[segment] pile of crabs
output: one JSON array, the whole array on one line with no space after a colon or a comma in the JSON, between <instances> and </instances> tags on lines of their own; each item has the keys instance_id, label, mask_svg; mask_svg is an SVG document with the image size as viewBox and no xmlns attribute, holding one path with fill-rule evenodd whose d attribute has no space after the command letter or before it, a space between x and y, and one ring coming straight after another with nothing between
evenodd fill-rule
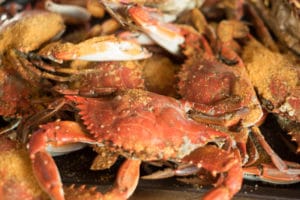
<instances>
[{"instance_id":1,"label":"pile of crabs","mask_svg":"<svg viewBox=\"0 0 300 200\"><path fill-rule=\"evenodd\" d=\"M195 176L200 180L205 174L214 180L212 189L204 195L202 199L231 199L241 188L244 176L254 176L263 181L280 184L290 184L300 182L300 163L281 159L265 140L260 128L268 114L273 116L291 140L292 151L296 154L300 152L300 89L299 84L300 68L300 2L296 0L265 1L221 0L186 0L182 1L164 0L108 0L56 1L1 1L0 52L0 114L1 118L0 141L0 195L2 199L128 199L137 187L142 163L176 163L175 167L145 175L145 179L156 179L177 176ZM95 158L92 168L97 170L111 167L119 157L125 158L118 171L113 188L104 195L93 188L63 186L59 172L52 157L81 148L83 144L91 146L99 155Z\"/></svg>"}]
</instances>

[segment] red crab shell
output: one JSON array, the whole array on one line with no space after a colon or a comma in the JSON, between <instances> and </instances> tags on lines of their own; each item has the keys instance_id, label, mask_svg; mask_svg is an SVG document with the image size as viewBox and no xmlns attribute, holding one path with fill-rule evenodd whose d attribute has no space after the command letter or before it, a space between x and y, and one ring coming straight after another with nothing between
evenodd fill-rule
<instances>
[{"instance_id":1,"label":"red crab shell","mask_svg":"<svg viewBox=\"0 0 300 200\"><path fill-rule=\"evenodd\" d=\"M166 159L179 159L198 147L203 145L210 141L216 141L217 138L224 139L228 138L227 134L218 131L204 124L200 124L189 119L186 113L188 106L172 98L141 90L129 90L112 97L97 99L90 99L78 97L67 97L76 103L82 117L84 123L89 131L98 142L108 141L116 148L121 148L123 152L128 152L133 155L145 160Z\"/></svg>"},{"instance_id":2,"label":"red crab shell","mask_svg":"<svg viewBox=\"0 0 300 200\"><path fill-rule=\"evenodd\" d=\"M262 111L254 90L245 70L242 61L239 57L227 44L222 46L222 53L234 56L234 60L227 65L215 56L213 50L204 36L197 32L193 28L186 26L181 26L181 34L184 35L185 43L181 45L186 59L178 75L179 79L178 88L182 98L194 104L193 117L196 121L198 115L207 120L206 122L229 127L240 123L244 127L248 127L253 125L261 119L262 115ZM223 29L236 25L236 21L226 23L224 22ZM246 28L237 23L242 36L244 37ZM224 36L230 37L233 42L230 30L228 34L224 33Z\"/></svg>"},{"instance_id":3,"label":"red crab shell","mask_svg":"<svg viewBox=\"0 0 300 200\"><path fill-rule=\"evenodd\" d=\"M179 89L180 94L186 99L197 104L204 104L210 106L210 110L206 114L215 116L236 111L244 108L249 100L247 88L247 82L240 77L240 75L233 68L211 59L193 59L192 65L184 65L179 75L180 78ZM220 102L228 101L228 103L220 103Z\"/></svg>"},{"instance_id":4,"label":"red crab shell","mask_svg":"<svg viewBox=\"0 0 300 200\"><path fill-rule=\"evenodd\" d=\"M187 59L178 75L180 80L178 84L179 92L182 98L193 103L194 105L194 116L196 120L198 115L207 117L209 123L215 123L227 127L238 124L240 121L243 127L247 127L252 126L260 120L262 116L262 110L252 85L242 65L243 64L231 66L224 64L212 56L208 56L209 52L198 55L192 55Z\"/></svg>"}]
</instances>

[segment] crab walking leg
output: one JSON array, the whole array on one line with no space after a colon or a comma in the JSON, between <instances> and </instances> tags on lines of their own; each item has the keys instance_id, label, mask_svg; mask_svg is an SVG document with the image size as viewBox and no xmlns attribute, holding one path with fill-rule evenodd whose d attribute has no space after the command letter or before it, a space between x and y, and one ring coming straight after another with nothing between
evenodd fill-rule
<instances>
[{"instance_id":1,"label":"crab walking leg","mask_svg":"<svg viewBox=\"0 0 300 200\"><path fill-rule=\"evenodd\" d=\"M280 171L285 172L288 170L288 166L287 165L273 150L270 146L265 140L264 137L260 131L258 127L255 126L251 128L253 134L256 138L263 148L267 153L270 157L275 166L280 170Z\"/></svg>"},{"instance_id":2,"label":"crab walking leg","mask_svg":"<svg viewBox=\"0 0 300 200\"><path fill-rule=\"evenodd\" d=\"M103 36L101 37L95 37L77 44L69 43L52 43L48 45L39 52L39 56L45 57L54 61L61 63L65 60L75 60L98 61L117 61L136 60L148 58L152 55L144 48L138 44L134 42L121 39L114 36Z\"/></svg>"},{"instance_id":3,"label":"crab walking leg","mask_svg":"<svg viewBox=\"0 0 300 200\"><path fill-rule=\"evenodd\" d=\"M247 179L254 180L259 180L275 184L290 184L299 183L300 181L300 175L291 173L291 174L284 172L280 171L275 165L271 164L261 164L263 165L256 166L252 166L243 168L244 173L244 177ZM294 167L296 166L292 166L290 167Z\"/></svg>"}]
</instances>

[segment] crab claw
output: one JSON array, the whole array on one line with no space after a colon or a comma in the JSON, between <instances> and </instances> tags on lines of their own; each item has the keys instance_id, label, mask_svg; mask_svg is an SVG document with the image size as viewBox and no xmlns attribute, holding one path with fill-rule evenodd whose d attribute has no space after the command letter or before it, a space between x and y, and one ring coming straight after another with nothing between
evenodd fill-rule
<instances>
[{"instance_id":1,"label":"crab claw","mask_svg":"<svg viewBox=\"0 0 300 200\"><path fill-rule=\"evenodd\" d=\"M192 163L207 170L212 172L213 175L216 175L218 173L227 173L226 177L221 176L216 184L216 188L213 189L204 195L203 199L207 200L218 199L230 199L240 190L242 183L243 177L243 173L240 156L237 151L229 152L212 145L206 145L208 146L201 147L192 152L191 154L183 158L183 161Z\"/></svg>"},{"instance_id":2,"label":"crab claw","mask_svg":"<svg viewBox=\"0 0 300 200\"><path fill-rule=\"evenodd\" d=\"M91 15L88 11L88 10L82 7L74 5L63 4L59 4L52 2L54 1L47 0L45 3L45 9L51 12L57 13L70 20L73 22L77 21L82 22L87 22L90 20L91 16Z\"/></svg>"},{"instance_id":3,"label":"crab claw","mask_svg":"<svg viewBox=\"0 0 300 200\"><path fill-rule=\"evenodd\" d=\"M95 143L95 141L88 137L88 135L81 129L80 125L75 122L67 121L56 121L58 122L49 123L44 125L32 135L29 146L30 157L32 161L33 172L42 188L55 200L64 200L65 198L63 189L59 173L54 161L49 153L45 150L48 143L55 145L60 145L72 143L79 141L85 143ZM139 174L140 160L127 159L119 169L114 188L105 194L97 193L90 193L86 190L82 190L83 193L87 192L94 197L104 197L101 199L126 199L130 197L138 184ZM67 199L79 199L77 198L71 198L72 194L68 194Z\"/></svg>"},{"instance_id":4,"label":"crab claw","mask_svg":"<svg viewBox=\"0 0 300 200\"><path fill-rule=\"evenodd\" d=\"M92 140L85 136L79 125L73 122L58 122L54 123L51 123L44 125L37 131L32 135L29 145L30 158L32 162L33 172L43 190L49 194L53 199L60 200L64 200L64 194L60 177L59 172L52 157L46 150L47 144L51 141L53 145L57 145L67 143L74 143L79 140L81 141L92 142ZM68 133L72 137L67 137Z\"/></svg>"},{"instance_id":5,"label":"crab claw","mask_svg":"<svg viewBox=\"0 0 300 200\"><path fill-rule=\"evenodd\" d=\"M138 183L139 175L139 169L141 161L139 160L135 160L127 159L121 166L119 170L116 178L116 182L114 187L112 190L105 194L101 194L100 192L96 191L96 188L87 188L83 186L76 188L73 186L65 188L63 189L66 193L66 200L83 200L81 199L90 200L100 199L103 200L115 200L115 199L119 200L128 199L132 194L136 187Z\"/></svg>"},{"instance_id":6,"label":"crab claw","mask_svg":"<svg viewBox=\"0 0 300 200\"><path fill-rule=\"evenodd\" d=\"M65 197L66 200L83 200L81 199L89 200L102 199L103 197L103 195L99 192L96 189L98 188L94 187L89 188L84 185L80 186L81 187L76 187L76 186L72 184L72 185L68 187L64 187Z\"/></svg>"},{"instance_id":7,"label":"crab claw","mask_svg":"<svg viewBox=\"0 0 300 200\"><path fill-rule=\"evenodd\" d=\"M140 6L133 6L128 9L128 13L136 24L141 27L142 30L151 38L160 45L168 51L173 54L180 54L180 45L184 43L184 37L182 36L180 28L175 25L169 23L165 23L162 19L162 14L157 10L152 8L148 8Z\"/></svg>"},{"instance_id":8,"label":"crab claw","mask_svg":"<svg viewBox=\"0 0 300 200\"><path fill-rule=\"evenodd\" d=\"M40 56L50 59L56 62L61 63L65 60L75 60L98 61L117 61L136 60L148 58L152 55L146 49L142 47L138 44L134 42L120 39L113 36L105 36L103 37L95 37L91 39L82 42L78 44L66 43L53 43L48 45L39 52Z\"/></svg>"},{"instance_id":9,"label":"crab claw","mask_svg":"<svg viewBox=\"0 0 300 200\"><path fill-rule=\"evenodd\" d=\"M118 171L118 172L115 184L113 189L104 195L107 197L104 199L127 199L132 195L136 188L138 183L139 177L140 167L141 161L139 160L127 159L122 165Z\"/></svg>"}]
</instances>

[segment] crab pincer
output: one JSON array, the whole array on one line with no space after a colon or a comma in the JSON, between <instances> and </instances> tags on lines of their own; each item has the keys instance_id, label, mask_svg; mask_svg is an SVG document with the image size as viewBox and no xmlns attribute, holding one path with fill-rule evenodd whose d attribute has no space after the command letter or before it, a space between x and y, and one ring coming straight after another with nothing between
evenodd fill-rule
<instances>
[{"instance_id":1,"label":"crab pincer","mask_svg":"<svg viewBox=\"0 0 300 200\"><path fill-rule=\"evenodd\" d=\"M142 47L137 43L121 39L112 35L110 36L106 36L96 37L89 39L77 44L69 43L52 43L40 50L39 55L46 58L53 60L60 63L66 60L75 60L98 61L110 61L112 60L117 61L145 59L152 55L146 49Z\"/></svg>"}]
</instances>

